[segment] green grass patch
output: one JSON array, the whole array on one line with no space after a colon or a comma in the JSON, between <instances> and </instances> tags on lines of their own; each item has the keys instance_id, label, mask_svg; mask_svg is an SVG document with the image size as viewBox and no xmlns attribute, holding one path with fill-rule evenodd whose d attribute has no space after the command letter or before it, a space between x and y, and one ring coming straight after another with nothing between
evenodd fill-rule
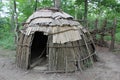
<instances>
[{"instance_id":1,"label":"green grass patch","mask_svg":"<svg viewBox=\"0 0 120 80\"><path fill-rule=\"evenodd\" d=\"M111 39L111 36L105 36L104 39L108 41L112 40Z\"/></svg>"},{"instance_id":2,"label":"green grass patch","mask_svg":"<svg viewBox=\"0 0 120 80\"><path fill-rule=\"evenodd\" d=\"M116 33L115 38L117 43L118 41L120 44L120 32Z\"/></svg>"},{"instance_id":3,"label":"green grass patch","mask_svg":"<svg viewBox=\"0 0 120 80\"><path fill-rule=\"evenodd\" d=\"M13 33L12 33L7 32L2 34L5 35L1 38L0 39L0 46L5 49L11 49L11 50L15 49L14 41L14 37Z\"/></svg>"}]
</instances>

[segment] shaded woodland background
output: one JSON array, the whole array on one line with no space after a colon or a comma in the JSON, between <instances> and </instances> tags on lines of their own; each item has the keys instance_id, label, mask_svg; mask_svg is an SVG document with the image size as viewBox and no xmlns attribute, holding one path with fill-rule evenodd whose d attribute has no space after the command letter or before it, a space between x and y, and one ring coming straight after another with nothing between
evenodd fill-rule
<instances>
[{"instance_id":1,"label":"shaded woodland background","mask_svg":"<svg viewBox=\"0 0 120 80\"><path fill-rule=\"evenodd\" d=\"M91 30L93 29L95 24L94 24L96 19L98 19L98 28L101 28L105 19L107 19L107 27L111 27L113 23L113 20L116 19L117 21L117 25L115 37L116 43L120 44L120 1L118 0L62 0L61 5L61 9L65 12L69 13L71 15L77 20L81 21L81 23L85 26L86 26ZM0 46L4 48L11 49L15 49L15 38L19 29L21 29L22 25L31 14L35 11L40 8L49 7L55 6L53 0L0 0ZM105 36L105 39L109 41L110 40L111 40L110 36ZM88 25L85 25L84 23L85 21ZM99 38L99 35L96 36ZM2 13L3 11L4 13L4 14ZM4 10L7 9L6 11ZM82 22L83 20L84 22Z\"/></svg>"}]
</instances>

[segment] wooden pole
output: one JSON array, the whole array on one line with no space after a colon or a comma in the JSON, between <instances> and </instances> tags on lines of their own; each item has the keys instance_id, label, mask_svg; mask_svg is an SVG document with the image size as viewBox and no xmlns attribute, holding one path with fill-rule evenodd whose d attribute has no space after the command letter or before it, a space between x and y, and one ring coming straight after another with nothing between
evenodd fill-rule
<instances>
[{"instance_id":1,"label":"wooden pole","mask_svg":"<svg viewBox=\"0 0 120 80\"><path fill-rule=\"evenodd\" d=\"M107 25L107 19L105 19L104 23L103 21L102 31L100 35L101 35L100 41L100 45L103 46L105 46L104 41L105 43L104 38L105 34L104 30Z\"/></svg>"},{"instance_id":2,"label":"wooden pole","mask_svg":"<svg viewBox=\"0 0 120 80\"><path fill-rule=\"evenodd\" d=\"M113 51L114 49L115 38L116 26L117 22L116 17L113 22L113 28L111 32L111 44L109 50L109 51Z\"/></svg>"},{"instance_id":3,"label":"wooden pole","mask_svg":"<svg viewBox=\"0 0 120 80\"><path fill-rule=\"evenodd\" d=\"M93 39L96 43L97 40L96 37L96 33L98 30L98 19L95 20L95 26L94 24L95 29L95 33L93 35Z\"/></svg>"},{"instance_id":4,"label":"wooden pole","mask_svg":"<svg viewBox=\"0 0 120 80\"><path fill-rule=\"evenodd\" d=\"M61 0L54 0L54 7L60 9L61 7Z\"/></svg>"},{"instance_id":5,"label":"wooden pole","mask_svg":"<svg viewBox=\"0 0 120 80\"><path fill-rule=\"evenodd\" d=\"M88 0L84 0L84 10L85 8L84 13L84 19L85 23L84 21L85 25L83 26L88 27L87 19L88 9Z\"/></svg>"},{"instance_id":6,"label":"wooden pole","mask_svg":"<svg viewBox=\"0 0 120 80\"><path fill-rule=\"evenodd\" d=\"M95 22L95 27L94 25L96 31L98 28L98 19L96 19Z\"/></svg>"},{"instance_id":7,"label":"wooden pole","mask_svg":"<svg viewBox=\"0 0 120 80\"><path fill-rule=\"evenodd\" d=\"M18 17L16 7L16 0L14 0L14 18L15 22L14 20L15 24L15 30L14 28L15 36L15 43L19 42L18 41L18 32L19 28L18 23Z\"/></svg>"},{"instance_id":8,"label":"wooden pole","mask_svg":"<svg viewBox=\"0 0 120 80\"><path fill-rule=\"evenodd\" d=\"M35 12L37 9L37 4L38 0L36 0L35 3Z\"/></svg>"}]
</instances>

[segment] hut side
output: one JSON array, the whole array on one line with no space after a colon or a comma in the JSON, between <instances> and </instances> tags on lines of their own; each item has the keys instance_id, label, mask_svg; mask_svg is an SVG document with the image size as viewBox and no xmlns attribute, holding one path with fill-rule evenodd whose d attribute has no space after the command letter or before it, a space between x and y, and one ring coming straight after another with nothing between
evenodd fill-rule
<instances>
[{"instance_id":1,"label":"hut side","mask_svg":"<svg viewBox=\"0 0 120 80\"><path fill-rule=\"evenodd\" d=\"M93 42L89 33L85 28L80 25L80 23L74 20L73 21L73 17L66 13L57 9L53 9L43 8L45 9L41 9L33 13L28 19L21 30L20 31L17 49L17 53L16 60L17 64L20 68L27 69L31 68L37 65L42 65L44 61L44 63L46 63L47 70L56 72L58 71L63 72L68 71L82 70L86 68L91 66L93 64L95 57L94 59L95 53L95 47Z\"/></svg>"}]
</instances>

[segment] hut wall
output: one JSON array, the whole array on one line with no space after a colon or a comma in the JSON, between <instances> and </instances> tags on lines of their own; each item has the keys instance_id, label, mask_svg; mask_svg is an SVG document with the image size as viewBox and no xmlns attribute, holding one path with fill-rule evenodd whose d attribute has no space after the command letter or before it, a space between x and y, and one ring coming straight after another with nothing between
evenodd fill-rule
<instances>
[{"instance_id":1,"label":"hut wall","mask_svg":"<svg viewBox=\"0 0 120 80\"><path fill-rule=\"evenodd\" d=\"M52 39L52 36L50 36L49 45L48 44L49 52L49 70L52 71L61 71L66 72L66 71L70 72L68 71L82 70L86 68L91 66L93 61L92 60L92 55L93 55L95 51L93 43L91 41L90 37L87 37L88 34L83 36L81 40L73 41L74 42L69 42L62 44L55 43L51 43Z\"/></svg>"},{"instance_id":2,"label":"hut wall","mask_svg":"<svg viewBox=\"0 0 120 80\"><path fill-rule=\"evenodd\" d=\"M30 47L31 45L32 35L30 35L28 36L21 33L20 34L18 42L17 51L16 62L19 67L24 69L28 69L30 62L30 55L31 51Z\"/></svg>"},{"instance_id":3,"label":"hut wall","mask_svg":"<svg viewBox=\"0 0 120 80\"><path fill-rule=\"evenodd\" d=\"M53 36L51 35L48 36L48 43L46 40L47 44L47 54L49 54L49 68L48 66L50 72L51 71L56 71L54 72L59 71L66 72L78 70L82 70L88 67L90 67L93 61L93 56L92 58L93 54L94 56L95 48L91 40L89 35L86 32L86 34L81 36L81 40L79 40L71 42L63 43L65 44L59 43L52 43L53 41ZM28 36L21 33L19 37L19 40L17 50L17 54L16 58L17 64L18 66L24 69L28 69L28 68L31 64L31 60L33 56L31 53L32 47L31 47L34 40L33 37L33 35L30 35ZM38 36L36 37L40 37L42 36ZM34 52L33 53L34 55Z\"/></svg>"}]
</instances>

